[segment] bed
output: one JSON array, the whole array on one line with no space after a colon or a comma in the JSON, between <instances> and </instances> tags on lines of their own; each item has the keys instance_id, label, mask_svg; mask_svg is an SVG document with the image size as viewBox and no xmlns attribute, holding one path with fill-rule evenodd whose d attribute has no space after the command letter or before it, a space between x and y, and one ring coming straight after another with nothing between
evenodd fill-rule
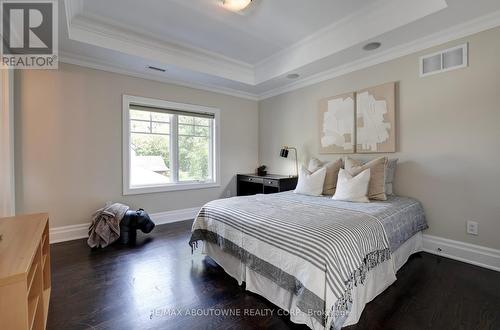
<instances>
[{"instance_id":1,"label":"bed","mask_svg":"<svg viewBox=\"0 0 500 330\"><path fill-rule=\"evenodd\" d=\"M424 212L420 203L414 199L400 196L389 196L387 201L373 201L369 203L355 203L335 201L328 197L315 197L283 192L278 194L237 197L212 201L203 206L193 224L190 244L193 249L197 249L199 241L203 242L203 252L213 259L241 284L245 282L247 290L257 293L289 313L292 322L308 325L311 329L336 329L357 323L365 305L392 284L396 279L396 272L408 259L409 255L422 250L422 230L427 228Z\"/></svg>"}]
</instances>

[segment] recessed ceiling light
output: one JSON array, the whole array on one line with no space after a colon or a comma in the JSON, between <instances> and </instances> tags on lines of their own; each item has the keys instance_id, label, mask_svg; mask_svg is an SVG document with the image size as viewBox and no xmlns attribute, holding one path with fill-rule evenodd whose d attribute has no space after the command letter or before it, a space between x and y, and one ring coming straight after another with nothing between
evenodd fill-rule
<instances>
[{"instance_id":1,"label":"recessed ceiling light","mask_svg":"<svg viewBox=\"0 0 500 330\"><path fill-rule=\"evenodd\" d=\"M300 77L300 75L296 73L290 73L292 74L288 74L287 77L289 79L296 79Z\"/></svg>"},{"instance_id":2,"label":"recessed ceiling light","mask_svg":"<svg viewBox=\"0 0 500 330\"><path fill-rule=\"evenodd\" d=\"M145 68L152 70L162 72L166 72L166 69L161 68L153 66L148 66Z\"/></svg>"},{"instance_id":3,"label":"recessed ceiling light","mask_svg":"<svg viewBox=\"0 0 500 330\"><path fill-rule=\"evenodd\" d=\"M221 5L226 9L234 12L238 12L243 10L249 6L252 2L254 0L220 0Z\"/></svg>"},{"instance_id":4,"label":"recessed ceiling light","mask_svg":"<svg viewBox=\"0 0 500 330\"><path fill-rule=\"evenodd\" d=\"M379 42L371 42L363 46L363 49L366 51L370 51L378 49L381 45L381 43Z\"/></svg>"}]
</instances>

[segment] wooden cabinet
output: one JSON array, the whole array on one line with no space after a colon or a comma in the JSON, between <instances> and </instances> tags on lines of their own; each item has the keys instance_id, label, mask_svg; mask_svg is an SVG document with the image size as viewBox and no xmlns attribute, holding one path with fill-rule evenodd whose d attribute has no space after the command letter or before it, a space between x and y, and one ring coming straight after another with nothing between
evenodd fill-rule
<instances>
[{"instance_id":1,"label":"wooden cabinet","mask_svg":"<svg viewBox=\"0 0 500 330\"><path fill-rule=\"evenodd\" d=\"M270 174L265 176L260 176L252 174L237 174L237 195L241 196L259 194L267 194L281 192L295 189L297 182L297 177L291 177L278 175L274 175Z\"/></svg>"},{"instance_id":2,"label":"wooden cabinet","mask_svg":"<svg viewBox=\"0 0 500 330\"><path fill-rule=\"evenodd\" d=\"M34 214L0 219L0 328L4 330L33 329L45 329L47 318L51 286L50 259L49 232L49 222L47 214Z\"/></svg>"}]
</instances>

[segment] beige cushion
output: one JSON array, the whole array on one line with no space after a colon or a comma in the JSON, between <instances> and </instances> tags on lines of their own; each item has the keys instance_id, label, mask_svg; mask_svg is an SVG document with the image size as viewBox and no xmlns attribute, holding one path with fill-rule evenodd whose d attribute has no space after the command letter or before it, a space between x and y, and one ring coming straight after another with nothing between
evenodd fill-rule
<instances>
[{"instance_id":1,"label":"beige cushion","mask_svg":"<svg viewBox=\"0 0 500 330\"><path fill-rule=\"evenodd\" d=\"M386 165L388 160L387 157L381 157L373 160L366 163L346 157L345 162L345 168L353 177L360 173L366 169L370 168L370 181L368 193L368 198L376 200L387 200L385 189L385 173Z\"/></svg>"},{"instance_id":2,"label":"beige cushion","mask_svg":"<svg viewBox=\"0 0 500 330\"><path fill-rule=\"evenodd\" d=\"M326 174L322 194L325 195L334 195L336 189L339 170L341 169L342 165L342 158L332 162L325 163L321 161L316 158L312 158L309 163L308 169L310 172L314 172L323 167L327 168L326 169Z\"/></svg>"}]
</instances>

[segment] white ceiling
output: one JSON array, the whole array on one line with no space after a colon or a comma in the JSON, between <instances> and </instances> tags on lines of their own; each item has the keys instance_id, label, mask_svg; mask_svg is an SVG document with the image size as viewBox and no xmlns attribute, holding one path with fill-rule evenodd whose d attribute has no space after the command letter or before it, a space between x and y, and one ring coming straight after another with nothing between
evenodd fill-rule
<instances>
[{"instance_id":1,"label":"white ceiling","mask_svg":"<svg viewBox=\"0 0 500 330\"><path fill-rule=\"evenodd\" d=\"M376 0L330 0L326 1L282 0L263 0L247 17L230 12L219 6L217 0L104 0L86 0L84 4L84 12L89 15L134 27L134 30L142 31L163 41L192 46L220 54L247 63L254 64L299 41L322 28L334 23Z\"/></svg>"},{"instance_id":2,"label":"white ceiling","mask_svg":"<svg viewBox=\"0 0 500 330\"><path fill-rule=\"evenodd\" d=\"M313 0L258 0L257 6L247 15L243 16L225 10L218 5L218 0L64 0L64 6L60 6L60 61L170 82L256 99L260 99L383 61L492 27L500 25L500 1L496 0ZM361 50L364 44L375 39L383 44L379 50L368 52ZM146 68L150 64L168 69L165 73L154 72ZM297 72L302 77L293 81L286 78L287 73Z\"/></svg>"}]
</instances>

